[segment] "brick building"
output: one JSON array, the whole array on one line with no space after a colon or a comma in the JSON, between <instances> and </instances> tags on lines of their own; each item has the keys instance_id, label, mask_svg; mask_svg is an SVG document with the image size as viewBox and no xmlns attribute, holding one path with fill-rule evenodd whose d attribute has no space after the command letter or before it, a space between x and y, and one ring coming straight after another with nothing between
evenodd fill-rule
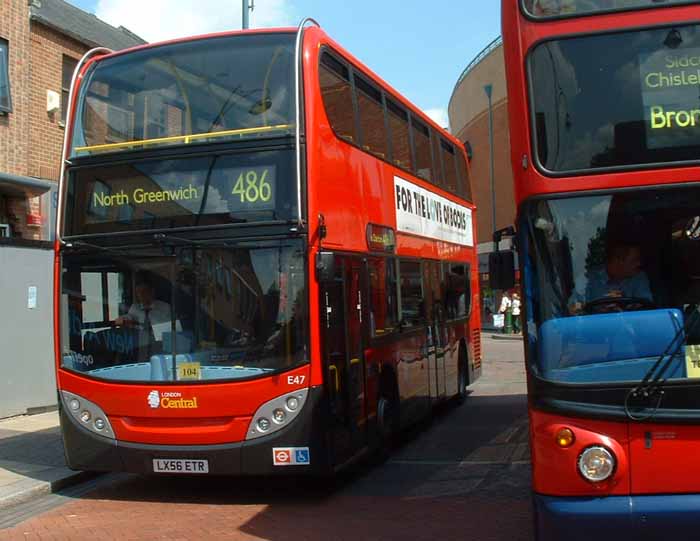
<instances>
[{"instance_id":1,"label":"brick building","mask_svg":"<svg viewBox=\"0 0 700 541\"><path fill-rule=\"evenodd\" d=\"M0 369L5 377L0 379L0 417L54 404L52 316L52 256L50 251L55 210L56 192L64 132L65 110L72 73L80 57L92 47L103 46L116 50L144 43L142 39L122 27L116 28L61 0L0 0L0 352Z\"/></svg>"},{"instance_id":2,"label":"brick building","mask_svg":"<svg viewBox=\"0 0 700 541\"><path fill-rule=\"evenodd\" d=\"M467 66L458 79L449 102L448 113L452 133L465 143L471 156L472 186L474 199L478 209L477 223L479 262L482 297L482 320L486 326L491 319L487 310L494 312L500 302L499 295L488 288L488 254L493 251L493 231L515 224L515 211L513 177L511 166L508 113L508 104L502 39L497 38L480 52ZM490 172L489 110L486 85L491 85L491 107L493 118L494 186L492 191ZM496 200L495 225L493 218L492 196ZM508 248L508 242L502 241L501 248Z\"/></svg>"},{"instance_id":3,"label":"brick building","mask_svg":"<svg viewBox=\"0 0 700 541\"><path fill-rule=\"evenodd\" d=\"M36 196L46 191L58 180L60 156L64 132L65 106L72 72L78 60L90 48L97 46L119 49L145 43L142 39L122 27L115 28L87 13L61 0L2 0L3 8L0 12L0 214L1 234L32 240L47 240L49 236L50 208L45 201L37 201Z\"/></svg>"}]
</instances>

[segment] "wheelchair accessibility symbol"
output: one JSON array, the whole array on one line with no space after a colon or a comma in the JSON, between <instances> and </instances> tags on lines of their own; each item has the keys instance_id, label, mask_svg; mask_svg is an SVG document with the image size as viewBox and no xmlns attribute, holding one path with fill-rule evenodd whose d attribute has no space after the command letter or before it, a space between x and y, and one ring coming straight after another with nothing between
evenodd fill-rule
<instances>
[{"instance_id":1,"label":"wheelchair accessibility symbol","mask_svg":"<svg viewBox=\"0 0 700 541\"><path fill-rule=\"evenodd\" d=\"M310 459L309 452L308 448L295 449L295 462L300 465L305 464L310 464Z\"/></svg>"}]
</instances>

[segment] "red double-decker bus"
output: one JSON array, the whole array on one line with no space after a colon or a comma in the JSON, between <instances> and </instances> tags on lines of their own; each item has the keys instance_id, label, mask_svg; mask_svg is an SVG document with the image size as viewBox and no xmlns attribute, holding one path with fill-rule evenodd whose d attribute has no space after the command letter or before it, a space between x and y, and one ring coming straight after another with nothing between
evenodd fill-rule
<instances>
[{"instance_id":1,"label":"red double-decker bus","mask_svg":"<svg viewBox=\"0 0 700 541\"><path fill-rule=\"evenodd\" d=\"M503 0L502 5L504 47L508 87L511 143L517 207L517 242L524 300L524 337L527 367L536 531L539 539L695 539L700 507L700 482L695 474L695 459L700 448L700 356L700 228L700 29L699 3L679 0ZM511 283L513 258L501 252L493 260L496 279Z\"/></svg>"},{"instance_id":2,"label":"red double-decker bus","mask_svg":"<svg viewBox=\"0 0 700 541\"><path fill-rule=\"evenodd\" d=\"M462 397L480 373L479 318L474 223L466 154L459 143L308 20L297 29L232 32L154 44L115 53L99 49L89 52L75 71L67 125L56 250L56 360L61 422L68 464L74 469L167 473L218 474L329 473L367 451L387 445L400 428L428 415L436 402Z\"/></svg>"}]
</instances>

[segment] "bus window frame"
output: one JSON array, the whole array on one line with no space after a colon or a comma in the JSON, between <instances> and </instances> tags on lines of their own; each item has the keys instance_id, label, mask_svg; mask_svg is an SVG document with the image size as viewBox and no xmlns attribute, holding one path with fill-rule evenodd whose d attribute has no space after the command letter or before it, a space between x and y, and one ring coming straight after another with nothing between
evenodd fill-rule
<instances>
[{"instance_id":1,"label":"bus window frame","mask_svg":"<svg viewBox=\"0 0 700 541\"><path fill-rule=\"evenodd\" d=\"M422 118L420 109L414 106L408 106L393 93L387 90L385 86L356 66L328 43L324 43L320 48L317 58L317 69L320 69L322 55L326 53L348 68L352 94L355 130L358 135L358 141L350 141L338 135L329 119L328 124L336 140L354 147L366 155L381 161L418 179L461 200L474 204L473 199L464 197L465 193L459 191L461 181L458 170L457 191L453 192L447 190L443 182L439 184L432 180L428 180L419 175L416 170L416 154L413 133L413 116L416 115L416 120L427 128L429 143L431 151L431 164L434 164L433 156L433 140L432 133L449 142L457 149L458 144L450 140L445 134L451 136L447 130L433 126L428 117ZM387 157L382 157L364 149L360 123L355 80L355 72L362 78L378 88L381 93L387 146ZM411 161L411 169L393 163L393 148L390 123L388 117L388 99L398 106L406 113L408 130ZM321 107L327 118L325 105L321 99ZM470 168L465 157L465 172ZM320 88L319 76L314 83ZM469 172L464 180L469 183ZM438 165L442 168L441 159Z\"/></svg>"},{"instance_id":2,"label":"bus window frame","mask_svg":"<svg viewBox=\"0 0 700 541\"><path fill-rule=\"evenodd\" d=\"M534 111L533 76L532 78L531 62L534 50L539 46L545 43L577 38L582 38L616 34L633 33L648 30L656 30L666 28L677 28L681 26L697 26L700 30L700 19L684 21L682 25L669 23L635 26L613 29L603 29L595 31L573 32L546 36L535 41L530 45L524 56L525 78L527 82L527 111L529 118L529 127L530 159L538 172L549 179L557 179L577 177L587 177L610 173L622 173L696 166L700 165L700 159L668 162L659 162L578 169L561 172L549 170L540 162L537 141L536 121Z\"/></svg>"},{"instance_id":3,"label":"bus window frame","mask_svg":"<svg viewBox=\"0 0 700 541\"><path fill-rule=\"evenodd\" d=\"M397 290L399 327L401 332L411 332L417 330L424 330L427 325L427 318L425 312L417 319L418 323L404 325L404 321L402 312L403 306L403 298L401 290L401 263L418 263L421 291L421 296L425 301L425 285L423 281L423 269L426 259L413 256L396 256L397 276Z\"/></svg>"},{"instance_id":4,"label":"bus window frame","mask_svg":"<svg viewBox=\"0 0 700 541\"><path fill-rule=\"evenodd\" d=\"M680 4L670 4L646 5L634 7L626 7L606 9L599 11L594 11L578 13L540 17L534 15L527 10L525 6L525 0L519 0L519 5L520 11L524 18L537 24L542 23L565 20L570 20L579 19L585 17L597 17L620 13L625 13L650 10L650 9L671 8L682 8L694 5L692 1L688 0L687 2Z\"/></svg>"}]
</instances>

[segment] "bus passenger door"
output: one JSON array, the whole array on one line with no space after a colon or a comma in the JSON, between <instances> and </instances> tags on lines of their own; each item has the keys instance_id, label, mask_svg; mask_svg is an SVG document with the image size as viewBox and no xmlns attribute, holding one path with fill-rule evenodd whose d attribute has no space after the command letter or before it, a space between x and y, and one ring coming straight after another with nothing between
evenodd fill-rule
<instances>
[{"instance_id":1,"label":"bus passenger door","mask_svg":"<svg viewBox=\"0 0 700 541\"><path fill-rule=\"evenodd\" d=\"M446 335L445 315L442 304L441 266L438 262L426 261L423 266L427 323L427 360L429 368L430 388L431 399L438 399L446 396L446 382L445 359Z\"/></svg>"},{"instance_id":2,"label":"bus passenger door","mask_svg":"<svg viewBox=\"0 0 700 541\"><path fill-rule=\"evenodd\" d=\"M330 406L330 423L329 438L335 466L341 464L352 457L355 453L366 445L365 372L362 338L362 327L365 323L362 281L363 277L361 259L335 255L335 275L333 280L320 285L321 297L323 356L326 385Z\"/></svg>"}]
</instances>

